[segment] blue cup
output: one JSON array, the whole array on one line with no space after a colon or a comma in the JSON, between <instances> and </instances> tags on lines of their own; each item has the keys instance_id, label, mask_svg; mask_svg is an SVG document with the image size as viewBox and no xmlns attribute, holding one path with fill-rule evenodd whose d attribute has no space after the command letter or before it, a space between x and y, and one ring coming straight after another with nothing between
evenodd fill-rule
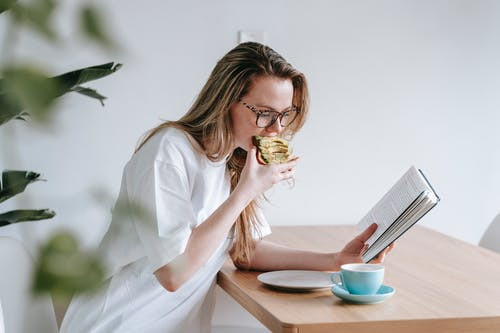
<instances>
[{"instance_id":1,"label":"blue cup","mask_svg":"<svg viewBox=\"0 0 500 333\"><path fill-rule=\"evenodd\" d=\"M384 266L379 264L343 264L340 272L333 272L331 276L332 281L337 284L341 284L350 294L369 295L376 294L382 284L384 276Z\"/></svg>"}]
</instances>

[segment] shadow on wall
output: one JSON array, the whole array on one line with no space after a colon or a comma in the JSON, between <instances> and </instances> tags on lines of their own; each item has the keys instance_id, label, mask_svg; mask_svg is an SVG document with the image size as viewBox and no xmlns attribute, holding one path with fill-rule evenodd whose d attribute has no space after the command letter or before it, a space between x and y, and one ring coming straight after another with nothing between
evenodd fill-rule
<instances>
[{"instance_id":1,"label":"shadow on wall","mask_svg":"<svg viewBox=\"0 0 500 333\"><path fill-rule=\"evenodd\" d=\"M484 233L479 243L480 246L484 247L497 252L500 253L500 212L494 219Z\"/></svg>"}]
</instances>

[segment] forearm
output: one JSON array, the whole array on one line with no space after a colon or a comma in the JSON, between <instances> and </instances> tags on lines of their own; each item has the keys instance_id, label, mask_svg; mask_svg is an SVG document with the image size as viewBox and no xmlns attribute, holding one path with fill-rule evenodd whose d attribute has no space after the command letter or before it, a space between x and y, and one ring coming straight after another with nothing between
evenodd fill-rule
<instances>
[{"instance_id":1,"label":"forearm","mask_svg":"<svg viewBox=\"0 0 500 333\"><path fill-rule=\"evenodd\" d=\"M172 291L178 289L181 285L192 277L201 266L206 263L219 246L227 236L232 226L241 212L249 203L251 198L238 191L234 191L223 204L217 208L211 216L197 227L193 229L184 252L169 263L155 272L156 277L159 281L167 290Z\"/></svg>"},{"instance_id":2,"label":"forearm","mask_svg":"<svg viewBox=\"0 0 500 333\"><path fill-rule=\"evenodd\" d=\"M233 192L230 196L208 219L193 230L188 242L184 255L188 257L195 269L195 271L207 261L221 243L227 236L232 226L242 211L250 202L247 196L242 195L238 192Z\"/></svg>"},{"instance_id":3,"label":"forearm","mask_svg":"<svg viewBox=\"0 0 500 333\"><path fill-rule=\"evenodd\" d=\"M264 271L275 270L295 269L300 270L310 270L331 271L338 270L336 263L337 253L322 253L295 249L279 245L268 241L263 240L256 243L256 244L250 264L251 269Z\"/></svg>"}]
</instances>

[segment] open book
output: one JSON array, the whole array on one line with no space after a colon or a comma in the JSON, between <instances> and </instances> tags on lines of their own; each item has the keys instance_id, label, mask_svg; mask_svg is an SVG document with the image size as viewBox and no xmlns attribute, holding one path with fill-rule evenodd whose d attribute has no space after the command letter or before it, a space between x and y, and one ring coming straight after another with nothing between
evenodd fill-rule
<instances>
[{"instance_id":1,"label":"open book","mask_svg":"<svg viewBox=\"0 0 500 333\"><path fill-rule=\"evenodd\" d=\"M422 172L422 171L412 166L392 187L358 224L358 227L363 230L373 223L377 223L378 227L374 234L367 241L369 247L361 256L366 263L370 261L389 245L397 239L410 228L438 203L440 199Z\"/></svg>"}]
</instances>

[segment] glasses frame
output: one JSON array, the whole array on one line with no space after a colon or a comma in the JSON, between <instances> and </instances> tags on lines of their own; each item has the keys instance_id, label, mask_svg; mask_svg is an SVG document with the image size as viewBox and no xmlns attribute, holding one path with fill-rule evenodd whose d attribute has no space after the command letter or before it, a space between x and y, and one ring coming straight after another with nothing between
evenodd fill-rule
<instances>
[{"instance_id":1,"label":"glasses frame","mask_svg":"<svg viewBox=\"0 0 500 333\"><path fill-rule=\"evenodd\" d=\"M260 110L255 106L251 104L244 102L240 101L241 104L251 111L255 113L256 117L256 126L260 128L268 128L274 125L274 124L279 117L279 122L282 127L287 127L291 125L297 118L300 112L297 106L292 105L291 109L286 111L280 112L273 110L269 109L265 110ZM265 126L259 126L258 124L260 116L265 112L269 112L272 116L271 120L269 124ZM286 125L282 124L283 115L288 112L296 112L295 116L292 121Z\"/></svg>"}]
</instances>

